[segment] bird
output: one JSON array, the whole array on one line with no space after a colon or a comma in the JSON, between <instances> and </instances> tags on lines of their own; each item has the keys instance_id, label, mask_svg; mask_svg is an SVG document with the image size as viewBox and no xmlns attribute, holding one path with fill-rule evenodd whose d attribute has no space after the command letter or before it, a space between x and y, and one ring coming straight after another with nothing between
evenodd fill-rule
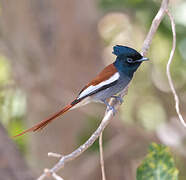
<instances>
[{"instance_id":1,"label":"bird","mask_svg":"<svg viewBox=\"0 0 186 180\"><path fill-rule=\"evenodd\" d=\"M41 130L59 116L60 116L72 109L85 105L91 102L97 102L104 103L107 107L108 110L112 110L114 114L117 111L108 103L108 99L115 98L121 102L122 102L122 98L118 94L124 90L132 79L134 74L142 62L149 60L148 58L143 56L137 51L133 48L121 45L115 45L112 52L116 57L116 61L111 64L107 66L91 81L81 90L76 98L72 102L67 105L61 110L50 117L44 120L30 128L14 136L17 137L29 132L33 132Z\"/></svg>"}]
</instances>

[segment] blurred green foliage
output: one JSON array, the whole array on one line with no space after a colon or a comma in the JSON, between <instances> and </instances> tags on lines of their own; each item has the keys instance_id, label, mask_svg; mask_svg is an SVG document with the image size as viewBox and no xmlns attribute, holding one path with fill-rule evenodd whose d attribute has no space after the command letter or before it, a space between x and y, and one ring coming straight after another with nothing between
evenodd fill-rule
<instances>
[{"instance_id":1,"label":"blurred green foliage","mask_svg":"<svg viewBox=\"0 0 186 180\"><path fill-rule=\"evenodd\" d=\"M1 88L4 84L5 85L9 82L10 78L10 72L11 74L10 69L10 68L9 64L7 60L4 56L0 56L0 82Z\"/></svg>"},{"instance_id":2,"label":"blurred green foliage","mask_svg":"<svg viewBox=\"0 0 186 180\"><path fill-rule=\"evenodd\" d=\"M26 98L24 94L21 90L16 87L11 77L11 70L9 62L4 56L0 56L0 115L1 119L0 119L4 126L6 126L8 133L12 136L18 133L17 130L23 130L24 128L23 123L23 119L25 114L26 104ZM22 137L18 139L15 139L15 141L23 152L25 151L26 143L26 138Z\"/></svg>"},{"instance_id":3,"label":"blurred green foliage","mask_svg":"<svg viewBox=\"0 0 186 180\"><path fill-rule=\"evenodd\" d=\"M130 9L128 10L135 9L145 9L150 6L153 5L154 7L152 8L158 7L158 4L152 1L146 0L100 0L99 2L99 6L103 9L105 10L106 8L106 10L111 9Z\"/></svg>"},{"instance_id":4,"label":"blurred green foliage","mask_svg":"<svg viewBox=\"0 0 186 180\"><path fill-rule=\"evenodd\" d=\"M177 180L178 178L178 170L176 169L174 161L170 152L169 148L163 145L152 143L149 147L149 152L145 159L143 160L141 165L138 167L137 172L137 180Z\"/></svg>"}]
</instances>

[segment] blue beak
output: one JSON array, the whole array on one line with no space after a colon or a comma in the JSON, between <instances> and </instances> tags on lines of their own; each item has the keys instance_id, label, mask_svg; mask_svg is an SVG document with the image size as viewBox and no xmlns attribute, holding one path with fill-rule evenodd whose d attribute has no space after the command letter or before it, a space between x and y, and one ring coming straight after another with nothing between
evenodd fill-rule
<instances>
[{"instance_id":1,"label":"blue beak","mask_svg":"<svg viewBox=\"0 0 186 180\"><path fill-rule=\"evenodd\" d=\"M141 59L134 61L137 62L148 61L149 59L145 57L142 57Z\"/></svg>"}]
</instances>

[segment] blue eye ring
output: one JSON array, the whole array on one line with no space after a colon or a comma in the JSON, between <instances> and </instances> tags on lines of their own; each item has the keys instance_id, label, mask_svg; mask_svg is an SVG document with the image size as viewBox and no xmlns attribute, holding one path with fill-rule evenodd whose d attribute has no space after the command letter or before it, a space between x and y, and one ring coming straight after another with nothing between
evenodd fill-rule
<instances>
[{"instance_id":1,"label":"blue eye ring","mask_svg":"<svg viewBox=\"0 0 186 180\"><path fill-rule=\"evenodd\" d=\"M127 62L130 63L135 63L135 61L131 58L127 58Z\"/></svg>"}]
</instances>

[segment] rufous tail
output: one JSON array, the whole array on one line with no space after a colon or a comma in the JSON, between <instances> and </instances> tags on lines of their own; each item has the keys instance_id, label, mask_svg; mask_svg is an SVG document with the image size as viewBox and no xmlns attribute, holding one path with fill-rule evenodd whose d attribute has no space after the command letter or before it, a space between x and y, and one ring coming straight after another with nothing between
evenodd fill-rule
<instances>
[{"instance_id":1,"label":"rufous tail","mask_svg":"<svg viewBox=\"0 0 186 180\"><path fill-rule=\"evenodd\" d=\"M45 119L39 123L28 129L14 136L15 137L17 137L29 132L33 132L41 130L47 125L54 120L54 119L68 111L69 109L73 107L76 103L72 103L66 106L60 111L50 117L46 119Z\"/></svg>"}]
</instances>

